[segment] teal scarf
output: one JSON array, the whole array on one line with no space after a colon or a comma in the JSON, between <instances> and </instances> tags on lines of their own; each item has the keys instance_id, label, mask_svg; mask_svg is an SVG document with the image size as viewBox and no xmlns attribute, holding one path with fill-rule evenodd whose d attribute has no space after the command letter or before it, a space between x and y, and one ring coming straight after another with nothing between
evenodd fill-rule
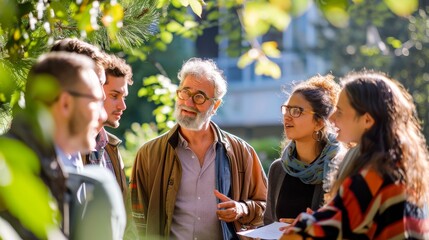
<instances>
[{"instance_id":1,"label":"teal scarf","mask_svg":"<svg viewBox=\"0 0 429 240\"><path fill-rule=\"evenodd\" d=\"M296 150L295 141L291 141L286 147L283 152L282 156L282 160L284 169L288 175L299 178L303 183L308 184L321 184L326 185L329 183L325 183L327 174L330 170L330 162L336 157L340 150L341 146L336 140L334 134L329 134L327 143L318 158L310 164L305 163L296 158Z\"/></svg>"}]
</instances>

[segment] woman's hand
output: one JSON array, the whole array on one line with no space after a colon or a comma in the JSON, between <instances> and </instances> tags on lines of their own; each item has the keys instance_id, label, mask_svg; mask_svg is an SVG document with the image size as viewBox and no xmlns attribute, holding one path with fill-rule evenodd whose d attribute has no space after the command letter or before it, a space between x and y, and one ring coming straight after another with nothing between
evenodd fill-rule
<instances>
[{"instance_id":1,"label":"woman's hand","mask_svg":"<svg viewBox=\"0 0 429 240\"><path fill-rule=\"evenodd\" d=\"M297 234L292 231L292 227L297 224L298 218L292 219L294 218L282 218L278 220L281 222L287 223L291 224L283 227L280 227L279 230L284 232L280 240L288 240L303 239L303 237L302 236ZM312 209L308 208L306 209L306 213L311 214L315 213L314 212Z\"/></svg>"},{"instance_id":2,"label":"woman's hand","mask_svg":"<svg viewBox=\"0 0 429 240\"><path fill-rule=\"evenodd\" d=\"M279 221L280 222L291 224L296 220L293 218L280 218Z\"/></svg>"}]
</instances>

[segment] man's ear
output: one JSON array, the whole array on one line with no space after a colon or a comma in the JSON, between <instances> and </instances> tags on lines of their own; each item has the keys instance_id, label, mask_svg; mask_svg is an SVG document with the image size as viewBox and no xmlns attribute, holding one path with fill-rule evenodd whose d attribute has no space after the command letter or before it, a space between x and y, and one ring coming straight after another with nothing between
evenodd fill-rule
<instances>
[{"instance_id":1,"label":"man's ear","mask_svg":"<svg viewBox=\"0 0 429 240\"><path fill-rule=\"evenodd\" d=\"M213 110L213 114L216 114L218 107L221 105L222 101L223 100L219 99L217 101L216 99Z\"/></svg>"},{"instance_id":2,"label":"man's ear","mask_svg":"<svg viewBox=\"0 0 429 240\"><path fill-rule=\"evenodd\" d=\"M56 104L57 105L56 107L59 112L64 116L70 116L72 111L72 107L74 103L73 98L71 95L65 92L61 92L63 93L60 93L58 100Z\"/></svg>"},{"instance_id":3,"label":"man's ear","mask_svg":"<svg viewBox=\"0 0 429 240\"><path fill-rule=\"evenodd\" d=\"M369 129L375 124L375 120L374 119L370 114L366 112L363 116L364 126L364 128L368 130Z\"/></svg>"}]
</instances>

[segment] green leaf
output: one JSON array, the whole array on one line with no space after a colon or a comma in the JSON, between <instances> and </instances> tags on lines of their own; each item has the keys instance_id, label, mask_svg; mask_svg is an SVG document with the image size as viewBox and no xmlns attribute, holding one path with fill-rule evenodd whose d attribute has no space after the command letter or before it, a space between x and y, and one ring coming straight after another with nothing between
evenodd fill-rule
<instances>
[{"instance_id":1,"label":"green leaf","mask_svg":"<svg viewBox=\"0 0 429 240\"><path fill-rule=\"evenodd\" d=\"M418 9L418 0L384 0L385 3L392 12L399 16L408 16L410 15Z\"/></svg>"},{"instance_id":2,"label":"green leaf","mask_svg":"<svg viewBox=\"0 0 429 240\"><path fill-rule=\"evenodd\" d=\"M87 32L91 32L93 29L91 23L91 15L88 10L84 12L76 15L75 18L78 23L77 24L79 30Z\"/></svg>"},{"instance_id":3,"label":"green leaf","mask_svg":"<svg viewBox=\"0 0 429 240\"><path fill-rule=\"evenodd\" d=\"M336 27L343 28L348 26L349 18L348 10L349 6L348 0L318 0L316 2L325 17L330 23Z\"/></svg>"},{"instance_id":4,"label":"green leaf","mask_svg":"<svg viewBox=\"0 0 429 240\"><path fill-rule=\"evenodd\" d=\"M186 30L189 30L198 26L198 23L195 21L190 20L186 20L184 23L184 25L183 25Z\"/></svg>"},{"instance_id":5,"label":"green leaf","mask_svg":"<svg viewBox=\"0 0 429 240\"><path fill-rule=\"evenodd\" d=\"M280 57L281 53L277 47L278 47L277 42L273 41L268 41L270 42L264 42L261 47L263 52L267 55L267 56L276 58Z\"/></svg>"},{"instance_id":6,"label":"green leaf","mask_svg":"<svg viewBox=\"0 0 429 240\"><path fill-rule=\"evenodd\" d=\"M164 43L160 41L159 41L155 43L154 46L155 48L161 51L165 51L167 49L167 45Z\"/></svg>"},{"instance_id":7,"label":"green leaf","mask_svg":"<svg viewBox=\"0 0 429 240\"><path fill-rule=\"evenodd\" d=\"M168 44L172 42L173 38L173 34L169 32L165 31L160 33L160 38L164 43Z\"/></svg>"},{"instance_id":8,"label":"green leaf","mask_svg":"<svg viewBox=\"0 0 429 240\"><path fill-rule=\"evenodd\" d=\"M393 37L388 37L387 39L387 43L389 43L393 48L398 49L396 48L401 48L402 46L402 42L399 40Z\"/></svg>"},{"instance_id":9,"label":"green leaf","mask_svg":"<svg viewBox=\"0 0 429 240\"><path fill-rule=\"evenodd\" d=\"M103 12L102 21L104 25L104 26L111 27L116 27L117 29L117 24L123 20L124 14L123 9L121 5L116 3L116 4L113 5L109 4L103 5Z\"/></svg>"},{"instance_id":10,"label":"green leaf","mask_svg":"<svg viewBox=\"0 0 429 240\"><path fill-rule=\"evenodd\" d=\"M297 16L299 16L306 11L307 11L310 6L311 6L312 2L311 0L292 0L292 6L291 4L290 14L291 14L296 17Z\"/></svg>"},{"instance_id":11,"label":"green leaf","mask_svg":"<svg viewBox=\"0 0 429 240\"><path fill-rule=\"evenodd\" d=\"M246 53L242 55L239 59L237 63L237 66L240 68L244 68L250 64L254 61L254 58L250 57L249 53L247 51Z\"/></svg>"},{"instance_id":12,"label":"green leaf","mask_svg":"<svg viewBox=\"0 0 429 240\"><path fill-rule=\"evenodd\" d=\"M187 7L190 3L189 4L190 0L179 0L180 4L184 6L185 7Z\"/></svg>"},{"instance_id":13,"label":"green leaf","mask_svg":"<svg viewBox=\"0 0 429 240\"><path fill-rule=\"evenodd\" d=\"M170 21L166 26L167 31L174 32L172 33L180 31L183 27L182 25L177 22L173 20L174 21Z\"/></svg>"},{"instance_id":14,"label":"green leaf","mask_svg":"<svg viewBox=\"0 0 429 240\"><path fill-rule=\"evenodd\" d=\"M3 27L9 27L13 26L13 25L16 20L17 9L16 2L17 1L1 0L0 1L1 6L0 11L0 25Z\"/></svg>"},{"instance_id":15,"label":"green leaf","mask_svg":"<svg viewBox=\"0 0 429 240\"><path fill-rule=\"evenodd\" d=\"M67 8L65 4L59 1L51 1L50 4L50 6L55 13L55 15L56 17L61 19L62 21L66 19L68 16L67 12Z\"/></svg>"},{"instance_id":16,"label":"green leaf","mask_svg":"<svg viewBox=\"0 0 429 240\"><path fill-rule=\"evenodd\" d=\"M212 21L217 21L219 19L220 15L218 11L213 11L207 14L207 20Z\"/></svg>"},{"instance_id":17,"label":"green leaf","mask_svg":"<svg viewBox=\"0 0 429 240\"><path fill-rule=\"evenodd\" d=\"M40 163L37 157L33 151L25 145L15 139L0 138L0 199L2 199L0 205L4 205L25 227L29 229L39 237L44 239L47 235L46 231L50 228L54 227L59 218L58 210L54 201L47 188L39 177L40 171ZM28 199L31 199L31 204L28 204Z\"/></svg>"},{"instance_id":18,"label":"green leaf","mask_svg":"<svg viewBox=\"0 0 429 240\"><path fill-rule=\"evenodd\" d=\"M202 10L202 6L204 2L201 0L189 0L189 5L190 3L191 8L195 14L201 18Z\"/></svg>"},{"instance_id":19,"label":"green leaf","mask_svg":"<svg viewBox=\"0 0 429 240\"><path fill-rule=\"evenodd\" d=\"M157 2L157 6L155 7L160 8L161 8L165 6L169 6L167 5L171 2L168 0L158 0ZM173 5L175 1L173 0Z\"/></svg>"},{"instance_id":20,"label":"green leaf","mask_svg":"<svg viewBox=\"0 0 429 240\"><path fill-rule=\"evenodd\" d=\"M268 3L258 2L251 2L246 4L243 12L243 17L244 27L246 31L250 38L253 38L264 34L269 30L270 24L266 21L271 12L267 10Z\"/></svg>"},{"instance_id":21,"label":"green leaf","mask_svg":"<svg viewBox=\"0 0 429 240\"><path fill-rule=\"evenodd\" d=\"M154 84L157 84L158 82L158 78L155 76L152 76L148 77L143 80L143 84L146 86Z\"/></svg>"},{"instance_id":22,"label":"green leaf","mask_svg":"<svg viewBox=\"0 0 429 240\"><path fill-rule=\"evenodd\" d=\"M268 21L270 23L278 30L281 31L285 30L286 28L289 24L291 20L291 19L290 15L286 12L272 5L268 6L267 5L267 10L264 10L269 12L269 14L265 17Z\"/></svg>"},{"instance_id":23,"label":"green leaf","mask_svg":"<svg viewBox=\"0 0 429 240\"><path fill-rule=\"evenodd\" d=\"M0 102L7 102L11 101L13 95L18 88L17 84L14 80L11 73L5 69L0 65L0 79L2 79L2 81L0 81L0 94L2 94L2 98Z\"/></svg>"},{"instance_id":24,"label":"green leaf","mask_svg":"<svg viewBox=\"0 0 429 240\"><path fill-rule=\"evenodd\" d=\"M255 69L255 73L258 75L265 75L270 76L275 79L279 79L281 76L281 70L279 66L275 63L265 58L261 58L263 59L259 59L256 63Z\"/></svg>"},{"instance_id":25,"label":"green leaf","mask_svg":"<svg viewBox=\"0 0 429 240\"><path fill-rule=\"evenodd\" d=\"M344 9L335 7L330 7L332 8L328 8L325 12L327 20L336 27L343 28L348 26L349 19L349 15Z\"/></svg>"},{"instance_id":26,"label":"green leaf","mask_svg":"<svg viewBox=\"0 0 429 240\"><path fill-rule=\"evenodd\" d=\"M34 5L30 2L23 2L25 3L20 3L16 6L16 9L8 9L13 11L14 12L17 11L17 16L15 17L22 18L28 14L32 11L34 10L35 5ZM5 5L8 6L12 6L7 3L9 2L19 2L17 1L6 1ZM2 8L4 7L3 3L4 2L0 1ZM8 14L7 12L6 14Z\"/></svg>"},{"instance_id":27,"label":"green leaf","mask_svg":"<svg viewBox=\"0 0 429 240\"><path fill-rule=\"evenodd\" d=\"M167 118L165 114L163 114L159 113L161 114L156 114L155 118L156 116L156 120L159 124L159 122L165 122Z\"/></svg>"},{"instance_id":28,"label":"green leaf","mask_svg":"<svg viewBox=\"0 0 429 240\"><path fill-rule=\"evenodd\" d=\"M270 3L277 8L278 8L284 11L288 12L292 6L292 4L291 0L270 0Z\"/></svg>"},{"instance_id":29,"label":"green leaf","mask_svg":"<svg viewBox=\"0 0 429 240\"><path fill-rule=\"evenodd\" d=\"M147 96L148 92L149 91L145 88L140 88L138 91L137 95L139 96L137 97L142 97Z\"/></svg>"}]
</instances>

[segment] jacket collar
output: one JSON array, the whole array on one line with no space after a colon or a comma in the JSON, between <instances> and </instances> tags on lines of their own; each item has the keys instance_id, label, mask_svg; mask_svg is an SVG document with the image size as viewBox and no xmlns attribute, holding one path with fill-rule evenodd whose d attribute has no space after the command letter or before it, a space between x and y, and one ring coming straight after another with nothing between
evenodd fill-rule
<instances>
[{"instance_id":1,"label":"jacket collar","mask_svg":"<svg viewBox=\"0 0 429 240\"><path fill-rule=\"evenodd\" d=\"M106 130L107 135L108 139L108 144L110 145L117 146L121 144L122 142L122 140L121 140L117 137L114 135L110 133Z\"/></svg>"}]
</instances>

